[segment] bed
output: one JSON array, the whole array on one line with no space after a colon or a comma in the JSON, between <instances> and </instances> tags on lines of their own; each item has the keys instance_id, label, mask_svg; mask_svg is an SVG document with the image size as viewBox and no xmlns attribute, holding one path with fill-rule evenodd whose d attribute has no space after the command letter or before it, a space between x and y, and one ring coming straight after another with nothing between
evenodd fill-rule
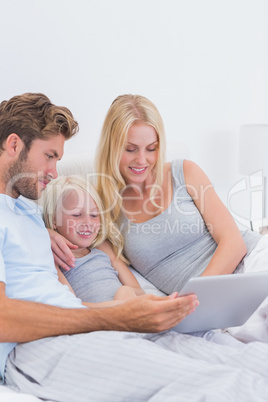
<instances>
[{"instance_id":1,"label":"bed","mask_svg":"<svg viewBox=\"0 0 268 402\"><path fill-rule=\"evenodd\" d=\"M58 169L59 175L81 174L92 178L93 166L93 158L86 153L81 154L71 155L66 155L59 163ZM31 395L15 392L4 385L0 385L0 402L37 402L41 400ZM253 368L256 367L256 371L258 370L259 362L263 360L264 351L268 356L268 344L260 344L258 348L254 349L254 355L252 359ZM222 401L228 400L235 401L240 401L245 399L240 399L239 389L237 394L229 393L228 382L228 374L225 370L222 374L221 382L226 382L227 394L220 399ZM188 150L179 143L175 146L173 142L170 147L169 159L172 159L176 152L177 157L184 156L188 157ZM141 285L147 293L162 294L156 288L137 273L133 271ZM223 344L222 353L224 356L226 344L233 345L234 340L232 337L224 336L223 338L219 337L217 341L218 344ZM196 396L195 401L199 401L210 400L208 394L202 392L202 385L200 388L200 395ZM258 374L260 383L268 383L267 379L268 375L268 366L265 376L262 371ZM263 391L263 399L256 399L264 401L268 399L268 388ZM193 352L194 354L194 347L199 348L198 342L195 344L195 337L192 337ZM250 389L249 395L253 394L255 389ZM194 378L193 381L199 381L199 378ZM157 401L162 399L153 399ZM42 199L38 202L42 203ZM228 399L224 399L228 395ZM247 399L249 401L254 399Z\"/></svg>"}]
</instances>

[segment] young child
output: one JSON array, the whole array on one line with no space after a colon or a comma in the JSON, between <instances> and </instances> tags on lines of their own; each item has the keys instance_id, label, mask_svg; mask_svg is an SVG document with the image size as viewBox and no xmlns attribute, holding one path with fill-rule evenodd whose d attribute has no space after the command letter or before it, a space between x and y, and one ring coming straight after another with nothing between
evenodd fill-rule
<instances>
[{"instance_id":1,"label":"young child","mask_svg":"<svg viewBox=\"0 0 268 402\"><path fill-rule=\"evenodd\" d=\"M47 228L56 231L78 247L73 252L76 258L75 267L67 271L57 268L60 282L67 284L70 288L83 302L92 303L101 303L113 300L123 300L140 295L144 293L135 277L121 259L117 259L115 253L109 250L109 255L95 247L104 244L103 248L105 249L105 239L114 240L110 238L113 231L113 224L105 221L105 216L101 200L94 186L89 182L79 177L70 176L62 177L52 181L47 188L44 197L43 217ZM114 304L111 302L106 305Z\"/></svg>"}]
</instances>

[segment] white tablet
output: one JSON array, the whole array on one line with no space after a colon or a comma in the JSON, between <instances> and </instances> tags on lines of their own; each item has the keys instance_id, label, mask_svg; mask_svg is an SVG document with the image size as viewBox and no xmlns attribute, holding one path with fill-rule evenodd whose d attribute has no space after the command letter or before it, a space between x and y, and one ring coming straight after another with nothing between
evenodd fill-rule
<instances>
[{"instance_id":1,"label":"white tablet","mask_svg":"<svg viewBox=\"0 0 268 402\"><path fill-rule=\"evenodd\" d=\"M180 295L184 295L192 293L196 294L200 303L194 312L187 316L183 321L172 329L178 332L187 333L206 330L232 327L243 325L268 295L268 272L258 272L256 273L236 274L212 276L208 276L192 278L188 281L180 293Z\"/></svg>"}]
</instances>

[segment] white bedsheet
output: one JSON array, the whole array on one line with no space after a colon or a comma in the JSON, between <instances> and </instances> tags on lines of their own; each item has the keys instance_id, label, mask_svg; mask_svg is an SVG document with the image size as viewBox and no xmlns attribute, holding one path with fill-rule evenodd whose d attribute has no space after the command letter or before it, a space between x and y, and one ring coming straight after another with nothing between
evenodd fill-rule
<instances>
[{"instance_id":1,"label":"white bedsheet","mask_svg":"<svg viewBox=\"0 0 268 402\"><path fill-rule=\"evenodd\" d=\"M10 389L6 386L0 385L0 401L3 402L39 402L41 401L37 398L31 395L27 394L18 393Z\"/></svg>"},{"instance_id":2,"label":"white bedsheet","mask_svg":"<svg viewBox=\"0 0 268 402\"><path fill-rule=\"evenodd\" d=\"M219 374L221 384L226 384L226 394L219 396L218 401L247 401L252 402L252 400L264 401L268 401L268 344L259 342L250 344L244 349L245 344L233 338L231 335L218 332L208 332L200 335L211 343L211 350L215 348L214 343L218 344L218 351L217 362L211 359L211 364L221 365L215 371L215 379L210 379L212 384L219 381ZM247 383L247 391L241 400L242 387L240 383L235 393L230 383L233 369L229 364L227 354L232 361L232 354L237 356L244 354L244 350L247 355L245 358L248 366L242 369L249 371L249 376L252 380ZM209 351L207 347L200 351L200 340L197 336L181 336L181 356L182 360L187 357L193 357L193 369L196 363L195 356L198 356L198 361L202 360L202 352L206 361ZM192 389L188 387L178 389L178 396L183 394L189 400L200 401L210 401L208 387L203 388L204 378L204 373L200 373L200 377L195 374L192 380L195 384L200 383L200 388L192 395ZM5 386L0 386L0 402L40 402L39 399L31 395L14 392ZM135 271L132 271L146 292L161 295L162 293ZM168 401L166 393L168 387L174 396L174 387L179 386L175 384L171 384L162 391L160 390L149 400L153 402ZM251 398L258 391L257 399ZM237 359L237 366L239 366L239 359ZM255 392L255 386L259 388ZM228 368L230 367L230 373Z\"/></svg>"},{"instance_id":3,"label":"white bedsheet","mask_svg":"<svg viewBox=\"0 0 268 402\"><path fill-rule=\"evenodd\" d=\"M166 344L166 348L179 350L178 358L181 363L180 375L175 380L166 382L161 386L157 387L154 392L146 401L154 402L171 401L182 402L186 401L197 402L209 401L226 402L246 402L259 401L268 402L268 345L260 342L253 342L249 344L244 344L227 334L209 332L202 335L207 341L191 335L180 335L173 332L168 336L164 337L159 343L162 347ZM28 395L4 392L0 394L0 402L33 402L39 400ZM98 395L98 399L89 395L85 396L84 401L91 401L95 400L106 401L107 393L103 395ZM122 400L118 391L118 395L111 393L111 400L118 402ZM146 383L146 375L150 380L150 371L145 370L142 381ZM129 402L141 400L129 397ZM129 336L121 332L122 339ZM0 392L8 389L0 386ZM102 332L100 338L107 336ZM140 374L144 368L139 367ZM131 360L127 363L131 366ZM166 361L164 366L169 365Z\"/></svg>"}]
</instances>

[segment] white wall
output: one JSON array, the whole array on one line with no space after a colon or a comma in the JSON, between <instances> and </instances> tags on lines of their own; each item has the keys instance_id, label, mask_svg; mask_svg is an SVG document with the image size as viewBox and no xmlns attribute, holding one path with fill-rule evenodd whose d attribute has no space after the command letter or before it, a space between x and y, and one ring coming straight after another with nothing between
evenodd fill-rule
<instances>
[{"instance_id":1,"label":"white wall","mask_svg":"<svg viewBox=\"0 0 268 402\"><path fill-rule=\"evenodd\" d=\"M208 174L225 203L231 187L242 177L238 175L238 134L240 125L246 123L268 123L268 0L74 0L0 0L0 92L2 100L27 91L40 91L46 93L53 102L68 106L80 123L80 134L65 145L67 153L91 150L95 148L105 114L110 104L117 95L124 93L138 93L149 97L158 107L165 122L168 140L184 141L190 150L190 155Z\"/></svg>"}]
</instances>

